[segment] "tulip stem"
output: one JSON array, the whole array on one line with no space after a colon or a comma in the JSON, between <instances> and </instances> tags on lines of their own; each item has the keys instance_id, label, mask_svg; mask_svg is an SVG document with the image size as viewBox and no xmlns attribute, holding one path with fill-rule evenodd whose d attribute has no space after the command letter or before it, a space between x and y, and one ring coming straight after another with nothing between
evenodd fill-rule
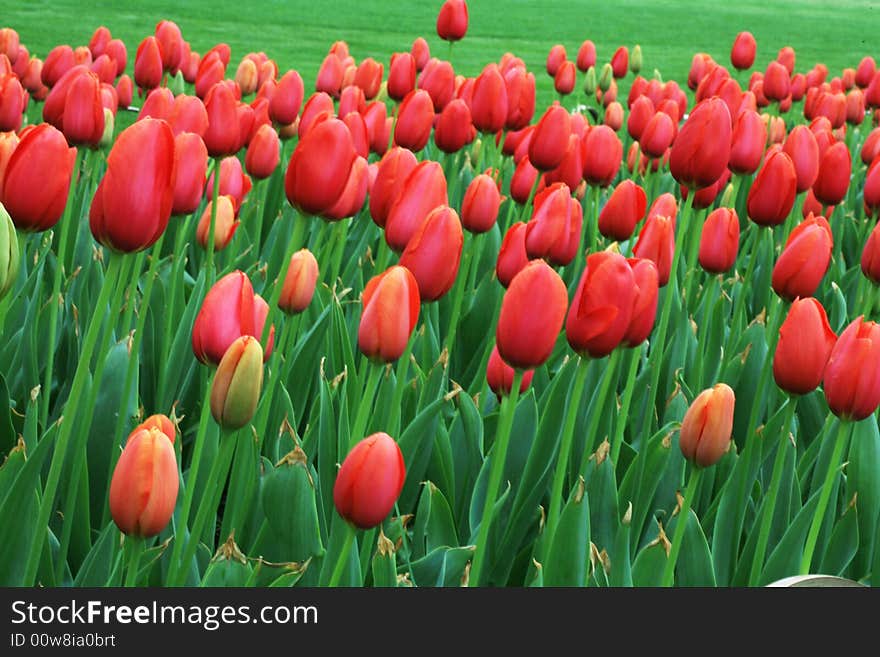
<instances>
[{"instance_id":1,"label":"tulip stem","mask_svg":"<svg viewBox=\"0 0 880 657\"><path fill-rule=\"evenodd\" d=\"M477 236L470 237L466 234L465 238L467 242L463 251L463 255L461 265L455 279L450 316L444 347L448 351L452 351L458 326L464 292L468 282L469 271L472 265L477 247Z\"/></svg>"},{"instance_id":2,"label":"tulip stem","mask_svg":"<svg viewBox=\"0 0 880 657\"><path fill-rule=\"evenodd\" d=\"M745 304L745 298L748 290L747 283L751 283L757 259L757 253L760 242L760 235L762 228L756 224L749 224L751 228L749 238L744 239L743 248L740 253L748 253L749 259L744 278L742 277L740 286L734 302L732 317L732 322L736 324ZM746 315L744 326L748 326L748 309L746 306ZM737 330L732 333L738 339L740 334Z\"/></svg>"},{"instance_id":3,"label":"tulip stem","mask_svg":"<svg viewBox=\"0 0 880 657\"><path fill-rule=\"evenodd\" d=\"M832 454L821 490L819 500L807 538L800 564L799 574L804 575L809 574L815 549L831 496L833 485L839 473L841 458L846 444L854 426L854 422L844 421L840 425Z\"/></svg>"},{"instance_id":4,"label":"tulip stem","mask_svg":"<svg viewBox=\"0 0 880 657\"><path fill-rule=\"evenodd\" d=\"M629 411L635 387L638 366L641 359L640 346L631 350L631 354L630 363L620 409L617 415L617 419L611 443L611 459L616 469L620 452L623 439L623 435L629 415Z\"/></svg>"},{"instance_id":5,"label":"tulip stem","mask_svg":"<svg viewBox=\"0 0 880 657\"><path fill-rule=\"evenodd\" d=\"M401 415L401 405L403 393L406 386L406 379L415 338L414 336L410 336L405 350L398 362L395 384L393 391L392 400L390 408L390 415L386 424L388 433L393 436L397 436L399 431L399 426Z\"/></svg>"},{"instance_id":6,"label":"tulip stem","mask_svg":"<svg viewBox=\"0 0 880 657\"><path fill-rule=\"evenodd\" d=\"M779 336L779 329L782 317L782 301L777 297L771 300L772 305L766 325L768 336L766 340L767 346L767 352L756 388L754 400L750 412L745 439L748 441L757 428L757 424L763 405L766 389L772 370L773 358Z\"/></svg>"},{"instance_id":7,"label":"tulip stem","mask_svg":"<svg viewBox=\"0 0 880 657\"><path fill-rule=\"evenodd\" d=\"M551 491L545 535L550 537L554 535L560 512L563 489L566 478L577 416L580 408L580 403L585 386L590 360L585 357L579 357L577 362L574 381L569 396L566 411L565 421Z\"/></svg>"},{"instance_id":8,"label":"tulip stem","mask_svg":"<svg viewBox=\"0 0 880 657\"><path fill-rule=\"evenodd\" d=\"M217 210L217 205L219 193L221 169L221 158L214 158L214 165L211 208L208 242L206 246L207 253L206 266L206 277L208 290L213 284L215 279L214 266L215 239Z\"/></svg>"},{"instance_id":9,"label":"tulip stem","mask_svg":"<svg viewBox=\"0 0 880 657\"><path fill-rule=\"evenodd\" d=\"M774 461L770 484L765 494L765 503L749 578L749 586L757 586L763 567L777 499L781 483L790 435L789 429L794 416L798 400L797 396L790 396L783 425L783 435L779 443Z\"/></svg>"},{"instance_id":10,"label":"tulip stem","mask_svg":"<svg viewBox=\"0 0 880 657\"><path fill-rule=\"evenodd\" d=\"M599 421L604 417L608 417L603 412L609 392L612 388L616 388L616 378L617 368L622 350L618 348L613 351L609 358L602 376L598 392L591 405L589 421L585 435L585 442L579 472L583 472L594 449L597 449L601 442L593 441L598 429Z\"/></svg>"},{"instance_id":11,"label":"tulip stem","mask_svg":"<svg viewBox=\"0 0 880 657\"><path fill-rule=\"evenodd\" d=\"M259 262L262 251L262 234L264 219L263 212L270 182L269 180L265 180L256 182L259 187L258 193L254 195L255 199L255 208L253 213L254 233L253 243L255 248L257 261Z\"/></svg>"},{"instance_id":12,"label":"tulip stem","mask_svg":"<svg viewBox=\"0 0 880 657\"><path fill-rule=\"evenodd\" d=\"M670 552L663 571L661 582L661 586L668 587L673 585L676 562L680 551L692 504L704 470L696 465L692 472L680 509Z\"/></svg>"},{"instance_id":13,"label":"tulip stem","mask_svg":"<svg viewBox=\"0 0 880 657\"><path fill-rule=\"evenodd\" d=\"M57 334L59 307L63 302L60 298L61 283L69 238L69 234L72 223L79 223L72 220L71 216L75 202L75 193L77 186L79 174L85 154L84 150L77 150L69 187L67 201L61 221L60 231L57 243L57 254L49 307L49 325L47 362L45 371L42 391L43 397L41 401L40 424L46 431L49 416L55 355L57 350L55 343Z\"/></svg>"},{"instance_id":14,"label":"tulip stem","mask_svg":"<svg viewBox=\"0 0 880 657\"><path fill-rule=\"evenodd\" d=\"M373 363L364 357L367 369L365 381L366 383L350 433L349 446L353 446L356 442L361 440L368 424L368 417L372 409L374 399L384 367L381 365Z\"/></svg>"},{"instance_id":15,"label":"tulip stem","mask_svg":"<svg viewBox=\"0 0 880 657\"><path fill-rule=\"evenodd\" d=\"M34 542L29 551L22 583L27 586L33 585L41 558L62 469L75 423L73 417L69 417L67 422L61 422L47 478L34 526L35 530ZM105 310L117 285L125 259L122 254L111 253L109 265L95 306L95 310L89 322L68 397L65 407L73 415L80 407L80 399L83 394L91 362L105 316ZM79 451L87 439L87 434L77 434L75 443L70 449Z\"/></svg>"},{"instance_id":16,"label":"tulip stem","mask_svg":"<svg viewBox=\"0 0 880 657\"><path fill-rule=\"evenodd\" d=\"M705 386L703 374L705 350L702 346L708 344L709 337L713 334L715 316L714 307L719 294L721 275L719 274L710 278L709 283L703 296L703 309L699 326L697 344L701 346L696 351L694 366L696 389L702 390Z\"/></svg>"},{"instance_id":17,"label":"tulip stem","mask_svg":"<svg viewBox=\"0 0 880 657\"><path fill-rule=\"evenodd\" d=\"M492 451L492 460L489 480L481 519L476 548L469 579L469 586L479 586L481 582L481 577L487 557L490 527L492 523L492 517L504 470L511 429L513 421L520 388L524 374L523 370L515 369L514 376L510 394L503 399L500 410L495 442Z\"/></svg>"},{"instance_id":18,"label":"tulip stem","mask_svg":"<svg viewBox=\"0 0 880 657\"><path fill-rule=\"evenodd\" d=\"M144 541L141 537L130 535L125 537L124 546L128 555L128 567L124 587L129 588L136 587L137 579L139 571L139 564L144 545Z\"/></svg>"},{"instance_id":19,"label":"tulip stem","mask_svg":"<svg viewBox=\"0 0 880 657\"><path fill-rule=\"evenodd\" d=\"M343 574L347 565L353 544L356 532L355 527L346 522L345 527L346 534L344 539L344 543L341 549L339 557L336 562L329 582L329 587L338 587Z\"/></svg>"}]
</instances>

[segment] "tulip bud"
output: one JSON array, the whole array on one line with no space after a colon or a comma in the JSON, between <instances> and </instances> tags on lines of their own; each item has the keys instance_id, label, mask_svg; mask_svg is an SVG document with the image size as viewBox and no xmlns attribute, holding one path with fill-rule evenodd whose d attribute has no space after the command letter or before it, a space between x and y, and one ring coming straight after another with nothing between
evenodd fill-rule
<instances>
[{"instance_id":1,"label":"tulip bud","mask_svg":"<svg viewBox=\"0 0 880 657\"><path fill-rule=\"evenodd\" d=\"M756 54L756 49L757 45L754 36L749 32L745 31L737 34L732 47L730 57L732 65L738 70L746 70L750 68L754 62Z\"/></svg>"},{"instance_id":2,"label":"tulip bud","mask_svg":"<svg viewBox=\"0 0 880 657\"><path fill-rule=\"evenodd\" d=\"M393 147L382 158L379 163L376 178L371 189L369 207L372 219L379 227L384 228L391 208L402 190L409 175L417 165L416 157L411 151L400 147Z\"/></svg>"},{"instance_id":3,"label":"tulip bud","mask_svg":"<svg viewBox=\"0 0 880 657\"><path fill-rule=\"evenodd\" d=\"M557 93L564 95L568 95L573 91L576 80L577 71L574 62L567 60L560 65L554 78L554 87Z\"/></svg>"},{"instance_id":4,"label":"tulip bud","mask_svg":"<svg viewBox=\"0 0 880 657\"><path fill-rule=\"evenodd\" d=\"M410 53L396 53L392 55L389 67L389 72L387 84L387 90L389 97L398 102L414 89L416 77L416 61Z\"/></svg>"},{"instance_id":5,"label":"tulip bud","mask_svg":"<svg viewBox=\"0 0 880 657\"><path fill-rule=\"evenodd\" d=\"M598 85L599 90L605 92L609 90L613 82L613 70L610 63L606 63L603 67L599 76Z\"/></svg>"},{"instance_id":6,"label":"tulip bud","mask_svg":"<svg viewBox=\"0 0 880 657\"><path fill-rule=\"evenodd\" d=\"M628 49L624 46L620 46L615 52L612 57L611 62L612 71L614 78L619 79L625 77L628 68L629 60L628 62L629 54ZM604 88L603 91L607 91Z\"/></svg>"},{"instance_id":7,"label":"tulip bud","mask_svg":"<svg viewBox=\"0 0 880 657\"><path fill-rule=\"evenodd\" d=\"M596 64L596 48L594 43L588 39L583 42L580 47L577 54L576 63L579 71L586 72ZM593 93L594 90L590 92L588 93Z\"/></svg>"},{"instance_id":8,"label":"tulip bud","mask_svg":"<svg viewBox=\"0 0 880 657\"><path fill-rule=\"evenodd\" d=\"M837 337L830 327L826 313L819 301L812 297L794 300L786 318L779 330L779 338L773 360L773 375L778 386L790 394L800 395L807 394L819 386L829 358Z\"/></svg>"},{"instance_id":9,"label":"tulip bud","mask_svg":"<svg viewBox=\"0 0 880 657\"><path fill-rule=\"evenodd\" d=\"M147 36L140 44L136 52L134 68L134 80L138 87L144 90L149 90L160 86L162 77L163 65L160 45L155 36Z\"/></svg>"},{"instance_id":10,"label":"tulip bud","mask_svg":"<svg viewBox=\"0 0 880 657\"><path fill-rule=\"evenodd\" d=\"M420 300L418 283L413 275L407 268L397 265L374 277L366 284L362 296L363 308L358 333L358 347L369 359L387 362L393 362L402 355L418 320Z\"/></svg>"},{"instance_id":11,"label":"tulip bud","mask_svg":"<svg viewBox=\"0 0 880 657\"><path fill-rule=\"evenodd\" d=\"M844 142L837 142L828 148L821 157L818 174L812 188L817 199L825 205L836 205L844 199L850 182L851 168L851 159L849 151Z\"/></svg>"},{"instance_id":12,"label":"tulip bud","mask_svg":"<svg viewBox=\"0 0 880 657\"><path fill-rule=\"evenodd\" d=\"M636 43L630 55L629 67L631 72L636 76L640 73L642 65L642 50L640 45Z\"/></svg>"},{"instance_id":13,"label":"tulip bud","mask_svg":"<svg viewBox=\"0 0 880 657\"><path fill-rule=\"evenodd\" d=\"M115 466L109 489L109 505L112 518L119 529L125 534L148 538L161 533L169 522L175 509L179 485L178 468L174 448L168 437L157 428L139 430L130 436Z\"/></svg>"},{"instance_id":14,"label":"tulip bud","mask_svg":"<svg viewBox=\"0 0 880 657\"><path fill-rule=\"evenodd\" d=\"M430 136L434 117L434 107L429 94L421 88L408 93L398 108L398 116L394 131L394 143L415 152L424 148Z\"/></svg>"},{"instance_id":15,"label":"tulip bud","mask_svg":"<svg viewBox=\"0 0 880 657\"><path fill-rule=\"evenodd\" d=\"M425 302L438 300L450 290L458 273L463 243L463 235L460 220L455 210L446 206L439 206L430 212L409 241L399 260L399 264L410 270L417 281L421 301Z\"/></svg>"},{"instance_id":16,"label":"tulip bud","mask_svg":"<svg viewBox=\"0 0 880 657\"><path fill-rule=\"evenodd\" d=\"M833 243L831 229L825 217L811 215L793 229L773 269L772 276L772 287L778 295L789 300L799 297L812 297L829 267Z\"/></svg>"},{"instance_id":17,"label":"tulip bud","mask_svg":"<svg viewBox=\"0 0 880 657\"><path fill-rule=\"evenodd\" d=\"M239 86L243 96L247 96L255 92L257 88L258 76L258 71L256 63L252 59L244 58L239 64L235 76L235 81Z\"/></svg>"},{"instance_id":18,"label":"tulip bud","mask_svg":"<svg viewBox=\"0 0 880 657\"><path fill-rule=\"evenodd\" d=\"M735 173L744 175L754 173L759 168L767 139L767 130L758 113L750 110L739 112L735 119L731 139L731 149L729 159L728 168Z\"/></svg>"},{"instance_id":19,"label":"tulip bud","mask_svg":"<svg viewBox=\"0 0 880 657\"><path fill-rule=\"evenodd\" d=\"M659 286L664 286L668 283L671 272L671 266L674 254L675 244L674 232L675 228L675 218L658 214L653 214L649 212L649 216L639 234L633 253L636 257L649 259L657 266Z\"/></svg>"},{"instance_id":20,"label":"tulip bud","mask_svg":"<svg viewBox=\"0 0 880 657\"><path fill-rule=\"evenodd\" d=\"M367 437L356 444L345 458L337 474L333 490L333 500L337 511L343 519L361 529L369 529L380 525L393 508L403 488L406 472L403 456L396 442L388 434L380 432Z\"/></svg>"},{"instance_id":21,"label":"tulip bud","mask_svg":"<svg viewBox=\"0 0 880 657\"><path fill-rule=\"evenodd\" d=\"M397 252L403 251L418 228L433 209L442 205L448 205L447 186L440 163L427 160L418 164L409 175L396 199L389 210L385 227L385 238L388 245Z\"/></svg>"},{"instance_id":22,"label":"tulip bud","mask_svg":"<svg viewBox=\"0 0 880 657\"><path fill-rule=\"evenodd\" d=\"M172 215L186 215L195 212L201 201L205 182L208 157L207 150L202 139L196 134L188 132L183 132L174 137L175 183L172 210ZM221 184L223 178L221 170Z\"/></svg>"},{"instance_id":23,"label":"tulip bud","mask_svg":"<svg viewBox=\"0 0 880 657\"><path fill-rule=\"evenodd\" d=\"M708 467L717 463L729 449L731 439L735 402L734 392L727 384L719 383L712 388L705 390L697 396L686 412L680 428L680 448L685 458L700 467Z\"/></svg>"},{"instance_id":24,"label":"tulip bud","mask_svg":"<svg viewBox=\"0 0 880 657\"><path fill-rule=\"evenodd\" d=\"M204 103L208 118L208 126L203 137L210 157L219 157L236 153L239 148L240 130L236 109L236 101L230 88L224 84L214 84L207 93Z\"/></svg>"},{"instance_id":25,"label":"tulip bud","mask_svg":"<svg viewBox=\"0 0 880 657\"><path fill-rule=\"evenodd\" d=\"M278 303L281 310L288 314L297 314L303 312L310 304L314 294L319 272L317 261L312 253L306 247L293 254L282 288Z\"/></svg>"},{"instance_id":26,"label":"tulip bud","mask_svg":"<svg viewBox=\"0 0 880 657\"><path fill-rule=\"evenodd\" d=\"M555 266L567 266L576 255L582 232L583 213L579 202L571 197L571 191L565 183L555 183L535 196L532 218L527 225L525 241L526 249L529 259L546 258Z\"/></svg>"},{"instance_id":27,"label":"tulip bud","mask_svg":"<svg viewBox=\"0 0 880 657\"><path fill-rule=\"evenodd\" d=\"M699 263L707 272L719 274L729 271L735 263L738 250L740 230L738 217L735 209L726 207L720 207L709 214L705 221L702 229L699 247Z\"/></svg>"},{"instance_id":28,"label":"tulip bud","mask_svg":"<svg viewBox=\"0 0 880 657\"><path fill-rule=\"evenodd\" d=\"M619 254L605 251L590 254L569 310L565 328L568 342L572 349L583 356L588 355L593 358L601 358L611 353L620 343L629 327L636 296L636 289L633 271L624 257Z\"/></svg>"},{"instance_id":29,"label":"tulip bud","mask_svg":"<svg viewBox=\"0 0 880 657\"><path fill-rule=\"evenodd\" d=\"M483 233L489 231L495 225L499 209L503 200L495 180L487 174L480 174L473 179L469 185L462 200L461 219L463 226L472 233Z\"/></svg>"},{"instance_id":30,"label":"tulip bud","mask_svg":"<svg viewBox=\"0 0 880 657\"><path fill-rule=\"evenodd\" d=\"M115 123L115 116L111 110L107 108L103 108L104 118L104 129L100 140L98 146L102 148L106 148L112 145L114 137Z\"/></svg>"},{"instance_id":31,"label":"tulip bud","mask_svg":"<svg viewBox=\"0 0 880 657\"><path fill-rule=\"evenodd\" d=\"M747 199L747 209L749 218L760 226L773 226L783 223L794 205L797 186L797 174L791 159L784 152L776 151L768 154L749 191Z\"/></svg>"},{"instance_id":32,"label":"tulip bud","mask_svg":"<svg viewBox=\"0 0 880 657\"><path fill-rule=\"evenodd\" d=\"M596 93L597 85L597 80L595 66L590 66L586 73L583 89L585 94L589 97L594 95Z\"/></svg>"},{"instance_id":33,"label":"tulip bud","mask_svg":"<svg viewBox=\"0 0 880 657\"><path fill-rule=\"evenodd\" d=\"M509 395L512 389L515 372L513 368L503 361L498 351L497 346L494 345L487 365L486 376L487 382L490 388L495 394L499 401L504 396ZM534 370L528 370L523 374L519 392L522 393L526 391L531 383L534 375Z\"/></svg>"},{"instance_id":34,"label":"tulip bud","mask_svg":"<svg viewBox=\"0 0 880 657\"><path fill-rule=\"evenodd\" d=\"M507 231L500 247L496 265L496 276L503 287L507 288L513 279L530 261L526 250L525 243L527 224L523 223L514 223Z\"/></svg>"},{"instance_id":35,"label":"tulip bud","mask_svg":"<svg viewBox=\"0 0 880 657\"><path fill-rule=\"evenodd\" d=\"M438 148L445 153L453 153L458 151L473 140L475 133L471 120L471 113L466 103L460 99L454 99L444 108L437 118L434 134L434 141Z\"/></svg>"},{"instance_id":36,"label":"tulip bud","mask_svg":"<svg viewBox=\"0 0 880 657\"><path fill-rule=\"evenodd\" d=\"M538 260L529 263L514 277L504 295L496 330L496 342L499 353L506 363L518 369L531 369L544 363L551 354L566 314L568 298L565 284L556 272L545 262Z\"/></svg>"},{"instance_id":37,"label":"tulip bud","mask_svg":"<svg viewBox=\"0 0 880 657\"><path fill-rule=\"evenodd\" d=\"M465 36L468 28L468 8L465 0L446 0L443 4L438 14L436 25L437 34L441 39L452 42L460 40Z\"/></svg>"},{"instance_id":38,"label":"tulip bud","mask_svg":"<svg viewBox=\"0 0 880 657\"><path fill-rule=\"evenodd\" d=\"M553 103L546 111L533 132L529 146L529 159L533 166L542 171L549 171L559 166L567 150L571 131L571 120L569 112L557 103Z\"/></svg>"},{"instance_id":39,"label":"tulip bud","mask_svg":"<svg viewBox=\"0 0 880 657\"><path fill-rule=\"evenodd\" d=\"M280 139L270 124L264 124L257 130L248 147L245 159L245 168L252 177L259 180L268 178L278 166L280 159Z\"/></svg>"},{"instance_id":40,"label":"tulip bud","mask_svg":"<svg viewBox=\"0 0 880 657\"><path fill-rule=\"evenodd\" d=\"M515 202L525 205L528 201L536 179L540 173L536 168L532 166L529 159L526 155L518 163L510 181L510 193L512 198Z\"/></svg>"},{"instance_id":41,"label":"tulip bud","mask_svg":"<svg viewBox=\"0 0 880 657\"><path fill-rule=\"evenodd\" d=\"M880 402L880 326L876 323L864 320L860 315L840 335L832 350L823 374L823 387L828 405L833 413L845 420L862 420L874 414Z\"/></svg>"},{"instance_id":42,"label":"tulip bud","mask_svg":"<svg viewBox=\"0 0 880 657\"><path fill-rule=\"evenodd\" d=\"M818 174L819 164L819 150L816 138L811 130L805 124L794 127L784 141L783 150L790 158L795 168L797 181L796 188L798 194L812 187Z\"/></svg>"},{"instance_id":43,"label":"tulip bud","mask_svg":"<svg viewBox=\"0 0 880 657\"><path fill-rule=\"evenodd\" d=\"M650 260L630 257L627 261L633 272L635 291L634 301L630 321L622 340L622 344L629 348L636 347L646 340L653 329L658 302L659 280L657 266Z\"/></svg>"},{"instance_id":44,"label":"tulip bud","mask_svg":"<svg viewBox=\"0 0 880 657\"><path fill-rule=\"evenodd\" d=\"M453 99L455 86L454 80L455 76L453 68L449 62L431 58L418 80L418 88L427 92L432 100L434 112L439 113Z\"/></svg>"},{"instance_id":45,"label":"tulip bud","mask_svg":"<svg viewBox=\"0 0 880 657\"><path fill-rule=\"evenodd\" d=\"M720 178L730 158L731 138L731 125L730 114L726 104L720 98L714 97L700 102L691 113L676 137L670 153L669 167L672 175L680 184L690 187L707 187Z\"/></svg>"},{"instance_id":46,"label":"tulip bud","mask_svg":"<svg viewBox=\"0 0 880 657\"><path fill-rule=\"evenodd\" d=\"M234 234L240 223L235 217L234 200L230 195L222 195L217 198L218 203L215 217L214 250L219 251L225 248L231 241ZM208 248L213 201L209 201L197 226L196 235L198 243L204 248Z\"/></svg>"},{"instance_id":47,"label":"tulip bud","mask_svg":"<svg viewBox=\"0 0 880 657\"><path fill-rule=\"evenodd\" d=\"M643 189L631 180L628 179L620 183L611 194L598 217L598 228L602 235L610 239L621 241L629 239L633 234L636 224L644 217L647 205L647 198Z\"/></svg>"},{"instance_id":48,"label":"tulip bud","mask_svg":"<svg viewBox=\"0 0 880 657\"><path fill-rule=\"evenodd\" d=\"M485 133L496 133L504 128L508 115L508 105L507 88L497 64L488 64L474 82L473 96L470 107L474 127L478 130Z\"/></svg>"},{"instance_id":49,"label":"tulip bud","mask_svg":"<svg viewBox=\"0 0 880 657\"><path fill-rule=\"evenodd\" d=\"M213 418L223 429L230 430L240 429L249 423L254 416L259 400L263 377L263 351L258 339L252 336L241 336L232 343L223 355L211 385L210 398L210 405Z\"/></svg>"},{"instance_id":50,"label":"tulip bud","mask_svg":"<svg viewBox=\"0 0 880 657\"><path fill-rule=\"evenodd\" d=\"M656 112L653 116L647 123L642 131L639 141L639 145L642 151L650 158L658 158L662 157L673 141L676 135L676 126L670 116L662 112ZM763 147L763 140L760 145Z\"/></svg>"},{"instance_id":51,"label":"tulip bud","mask_svg":"<svg viewBox=\"0 0 880 657\"><path fill-rule=\"evenodd\" d=\"M546 61L546 72L551 77L555 77L560 67L567 59L567 53L565 47L560 44L556 44L550 48Z\"/></svg>"},{"instance_id":52,"label":"tulip bud","mask_svg":"<svg viewBox=\"0 0 880 657\"><path fill-rule=\"evenodd\" d=\"M20 251L15 227L9 214L0 203L0 300L10 291L16 280L18 272L20 257Z\"/></svg>"}]
</instances>

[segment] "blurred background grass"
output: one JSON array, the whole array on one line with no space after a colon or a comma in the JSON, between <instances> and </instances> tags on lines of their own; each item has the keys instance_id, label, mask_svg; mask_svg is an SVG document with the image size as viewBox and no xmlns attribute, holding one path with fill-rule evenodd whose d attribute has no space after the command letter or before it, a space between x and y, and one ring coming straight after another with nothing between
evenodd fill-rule
<instances>
[{"instance_id":1,"label":"blurred background grass","mask_svg":"<svg viewBox=\"0 0 880 657\"><path fill-rule=\"evenodd\" d=\"M470 25L466 38L455 45L452 60L457 72L475 76L484 64L510 51L523 58L538 80L539 108L553 98L552 80L544 73L544 62L550 46L561 42L573 60L581 42L588 37L596 43L600 62L607 61L618 46L641 44L644 59L643 72L649 78L655 68L666 78L684 82L693 53L703 50L728 67L730 46L737 32L749 29L759 42L756 66L762 69L783 45L792 45L797 53L797 71L807 71L816 61L826 63L833 76L846 66L854 67L865 53L880 58L877 36L880 31L880 3L865 1L774 0L667 2L646 0L541 2L531 0L469 1ZM442 0L423 2L390 2L386 0L337 0L238 2L219 0L132 2L79 2L75 0L31 0L6 4L0 15L0 24L15 28L31 53L42 57L56 44L86 45L95 28L103 23L128 46L130 71L137 46L161 18L175 21L194 49L201 53L220 41L228 43L234 52L228 75L232 76L244 53L263 50L277 61L281 70L297 68L311 91L318 68L330 44L338 38L347 41L356 60L371 56L387 64L392 52L408 49L416 36L425 36L434 54L446 59L449 46L435 35L435 19Z\"/></svg>"}]
</instances>

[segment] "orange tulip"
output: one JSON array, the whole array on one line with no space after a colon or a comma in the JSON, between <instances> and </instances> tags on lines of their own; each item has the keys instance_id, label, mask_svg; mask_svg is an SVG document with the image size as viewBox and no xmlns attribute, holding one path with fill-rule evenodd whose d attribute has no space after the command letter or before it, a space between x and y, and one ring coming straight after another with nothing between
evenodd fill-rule
<instances>
[{"instance_id":1,"label":"orange tulip","mask_svg":"<svg viewBox=\"0 0 880 657\"><path fill-rule=\"evenodd\" d=\"M287 314L297 314L303 312L310 304L314 294L319 272L318 264L313 254L304 247L292 255L287 273L284 281L279 299L279 308Z\"/></svg>"},{"instance_id":2,"label":"orange tulip","mask_svg":"<svg viewBox=\"0 0 880 657\"><path fill-rule=\"evenodd\" d=\"M700 467L708 467L717 463L728 450L730 445L735 403L734 391L726 384L718 383L713 388L702 391L692 403L685 414L680 431L680 447L685 458Z\"/></svg>"},{"instance_id":3,"label":"orange tulip","mask_svg":"<svg viewBox=\"0 0 880 657\"><path fill-rule=\"evenodd\" d=\"M397 265L374 277L366 285L362 294L363 308L358 333L358 346L362 353L372 360L392 362L398 359L403 353L418 320L420 301L418 284L413 275L407 268Z\"/></svg>"}]
</instances>

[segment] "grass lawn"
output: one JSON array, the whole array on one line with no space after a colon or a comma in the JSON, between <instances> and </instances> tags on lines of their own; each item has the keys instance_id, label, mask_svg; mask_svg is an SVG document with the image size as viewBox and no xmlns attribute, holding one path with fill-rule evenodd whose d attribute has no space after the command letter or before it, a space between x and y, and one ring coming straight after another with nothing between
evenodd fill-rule
<instances>
[{"instance_id":1,"label":"grass lawn","mask_svg":"<svg viewBox=\"0 0 880 657\"><path fill-rule=\"evenodd\" d=\"M759 42L756 65L762 68L782 46L792 45L797 53L797 70L804 71L820 60L834 74L857 63L867 53L879 58L876 36L880 30L880 4L866 0L821 1L815 0L754 0L731 2L666 2L655 0L535 2L531 0L489 1L470 1L470 26L466 38L455 45L452 60L458 72L475 76L487 61L496 60L508 49L523 58L539 79L539 108L553 97L552 82L543 70L546 53L555 42L565 45L572 59L584 38L596 42L600 61L607 61L618 46L641 44L644 58L643 73L659 70L665 79L684 81L693 53L705 50L721 63L729 64L729 49L736 32L749 29ZM56 44L85 45L95 28L102 23L128 45L130 70L138 43L163 18L175 20L194 49L200 52L223 40L232 47L231 77L242 54L262 50L277 60L281 70L296 68L311 89L317 69L333 40L346 39L356 60L371 56L387 64L392 52L408 49L416 36L426 36L434 54L446 59L449 47L435 35L435 20L440 1L411 3L370 0L275 1L247 3L219 0L136 2L79 2L72 0L32 0L6 5L0 22L15 28L32 53L43 57Z\"/></svg>"}]
</instances>

